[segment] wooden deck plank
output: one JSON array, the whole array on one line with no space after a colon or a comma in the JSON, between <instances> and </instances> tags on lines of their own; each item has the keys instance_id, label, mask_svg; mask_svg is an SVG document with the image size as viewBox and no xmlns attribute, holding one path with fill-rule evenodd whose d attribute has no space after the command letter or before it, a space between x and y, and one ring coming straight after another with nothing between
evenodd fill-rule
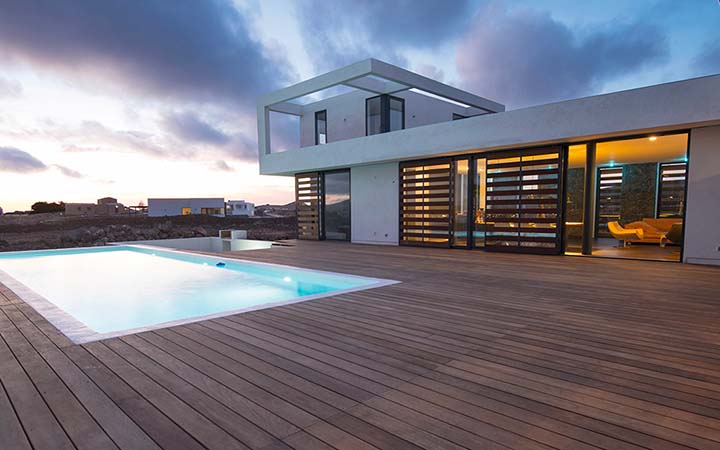
<instances>
[{"instance_id":1,"label":"wooden deck plank","mask_svg":"<svg viewBox=\"0 0 720 450\"><path fill-rule=\"evenodd\" d=\"M31 447L21 423L9 399L2 383L0 381L0 434L5 445L10 448L19 449L31 449Z\"/></svg>"},{"instance_id":2,"label":"wooden deck plank","mask_svg":"<svg viewBox=\"0 0 720 450\"><path fill-rule=\"evenodd\" d=\"M74 346L64 349L64 353L121 409L161 447L167 449L197 450L203 447L177 424L171 420L95 357L82 346Z\"/></svg>"},{"instance_id":3,"label":"wooden deck plank","mask_svg":"<svg viewBox=\"0 0 720 450\"><path fill-rule=\"evenodd\" d=\"M52 341L23 314L14 314L10 316L13 320L13 324L34 347L90 414L114 442L118 446L122 448L153 449L159 448L149 436L139 427L110 399L58 348L53 345ZM18 308L17 313L22 311Z\"/></svg>"},{"instance_id":4,"label":"wooden deck plank","mask_svg":"<svg viewBox=\"0 0 720 450\"><path fill-rule=\"evenodd\" d=\"M250 448L258 450L393 449L537 449L646 448L671 450L720 447L720 288L718 268L644 262L475 252L407 247L384 247L325 242L292 242L290 246L223 256L397 280L403 283L77 346L2 284L0 288L0 429L20 447L69 448L96 445L129 448Z\"/></svg>"},{"instance_id":5,"label":"wooden deck plank","mask_svg":"<svg viewBox=\"0 0 720 450\"><path fill-rule=\"evenodd\" d=\"M5 341L3 336L0 340L0 380L14 408L33 447L40 448L74 449L75 447L30 379L19 362L15 358Z\"/></svg>"},{"instance_id":6,"label":"wooden deck plank","mask_svg":"<svg viewBox=\"0 0 720 450\"><path fill-rule=\"evenodd\" d=\"M144 374L102 343L93 343L83 345L91 354L135 389L139 393L195 439L204 446L209 446L219 448L241 448L246 447L209 419L198 412L174 395L161 384Z\"/></svg>"}]
</instances>

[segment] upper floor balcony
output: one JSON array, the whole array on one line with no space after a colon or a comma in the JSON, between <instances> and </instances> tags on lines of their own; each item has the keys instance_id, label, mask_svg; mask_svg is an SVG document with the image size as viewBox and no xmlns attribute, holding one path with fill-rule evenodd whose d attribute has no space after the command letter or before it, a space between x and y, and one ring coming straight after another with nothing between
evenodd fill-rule
<instances>
[{"instance_id":1,"label":"upper floor balcony","mask_svg":"<svg viewBox=\"0 0 720 450\"><path fill-rule=\"evenodd\" d=\"M320 146L433 124L504 111L505 107L498 103L375 59L368 59L265 95L258 100L258 111L259 155L262 172L263 165L272 155ZM301 159L303 152L298 152L297 157Z\"/></svg>"}]
</instances>

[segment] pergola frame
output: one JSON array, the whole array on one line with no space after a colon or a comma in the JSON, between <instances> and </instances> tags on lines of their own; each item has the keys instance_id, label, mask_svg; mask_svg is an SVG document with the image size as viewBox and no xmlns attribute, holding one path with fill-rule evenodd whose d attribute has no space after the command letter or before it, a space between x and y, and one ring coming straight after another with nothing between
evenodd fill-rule
<instances>
[{"instance_id":1,"label":"pergola frame","mask_svg":"<svg viewBox=\"0 0 720 450\"><path fill-rule=\"evenodd\" d=\"M337 86L342 85L376 94L392 94L407 90L414 89L477 109L487 113L501 112L505 110L504 105L470 93L393 65L374 59L367 59L267 94L259 98L257 104L258 130L258 146L261 154L270 154L270 140L269 115L271 111L300 116L304 115L304 105L292 102L293 100Z\"/></svg>"}]
</instances>

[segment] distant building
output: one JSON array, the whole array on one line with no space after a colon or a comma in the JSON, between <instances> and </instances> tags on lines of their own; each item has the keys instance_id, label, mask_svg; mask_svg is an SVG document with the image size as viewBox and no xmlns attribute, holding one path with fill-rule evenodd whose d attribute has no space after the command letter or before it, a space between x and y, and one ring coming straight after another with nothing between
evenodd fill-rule
<instances>
[{"instance_id":1,"label":"distant building","mask_svg":"<svg viewBox=\"0 0 720 450\"><path fill-rule=\"evenodd\" d=\"M0 208L0 216L4 215L3 214L3 210L1 206Z\"/></svg>"},{"instance_id":2,"label":"distant building","mask_svg":"<svg viewBox=\"0 0 720 450\"><path fill-rule=\"evenodd\" d=\"M219 217L225 217L225 202L224 198L150 198L148 201L148 216L153 217L191 215L209 215Z\"/></svg>"},{"instance_id":3,"label":"distant building","mask_svg":"<svg viewBox=\"0 0 720 450\"><path fill-rule=\"evenodd\" d=\"M122 204L118 203L117 199L110 197L106 197L97 200L97 203L65 203L65 216L109 216L130 213L130 210Z\"/></svg>"},{"instance_id":4,"label":"distant building","mask_svg":"<svg viewBox=\"0 0 720 450\"><path fill-rule=\"evenodd\" d=\"M110 197L103 197L105 198L98 199L97 202L98 205L111 204L118 204L118 202L116 198Z\"/></svg>"},{"instance_id":5,"label":"distant building","mask_svg":"<svg viewBox=\"0 0 720 450\"><path fill-rule=\"evenodd\" d=\"M226 215L233 216L245 216L250 217L254 216L255 206L253 203L247 202L243 200L228 200L226 203Z\"/></svg>"}]
</instances>

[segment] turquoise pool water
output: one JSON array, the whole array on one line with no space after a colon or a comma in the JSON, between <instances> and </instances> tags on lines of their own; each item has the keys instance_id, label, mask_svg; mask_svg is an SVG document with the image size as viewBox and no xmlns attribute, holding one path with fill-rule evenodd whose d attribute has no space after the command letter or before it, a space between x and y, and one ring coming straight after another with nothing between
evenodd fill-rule
<instances>
[{"instance_id":1,"label":"turquoise pool water","mask_svg":"<svg viewBox=\"0 0 720 450\"><path fill-rule=\"evenodd\" d=\"M211 316L223 313L244 311L347 291L391 284L391 281L266 264L145 247L119 246L95 248L0 253L0 271L6 272L1 280L75 341L85 341L95 335L142 328Z\"/></svg>"}]
</instances>

